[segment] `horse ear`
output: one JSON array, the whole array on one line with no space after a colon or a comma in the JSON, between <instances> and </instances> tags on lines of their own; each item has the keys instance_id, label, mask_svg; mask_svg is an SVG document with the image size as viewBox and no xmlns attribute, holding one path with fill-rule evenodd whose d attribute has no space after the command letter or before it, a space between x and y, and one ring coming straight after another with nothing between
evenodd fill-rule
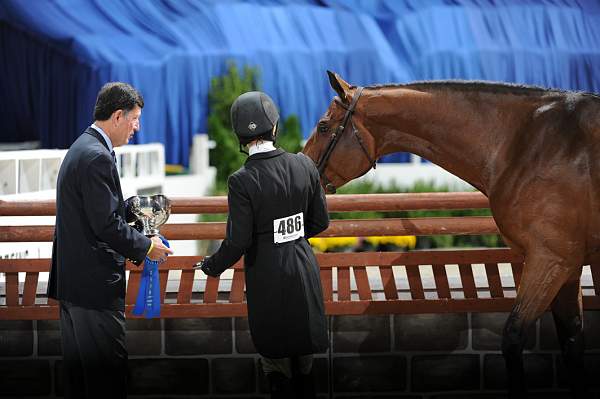
<instances>
[{"instance_id":1,"label":"horse ear","mask_svg":"<svg viewBox=\"0 0 600 399\"><path fill-rule=\"evenodd\" d=\"M328 70L327 71L331 87L335 90L342 101L348 102L348 97L347 93L350 87L350 85L346 82L336 73L332 72Z\"/></svg>"}]
</instances>

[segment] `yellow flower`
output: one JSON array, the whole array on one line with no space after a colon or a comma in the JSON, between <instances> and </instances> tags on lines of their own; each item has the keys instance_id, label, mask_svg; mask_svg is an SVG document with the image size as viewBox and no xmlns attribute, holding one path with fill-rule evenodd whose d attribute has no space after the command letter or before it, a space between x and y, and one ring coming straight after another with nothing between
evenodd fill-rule
<instances>
[{"instance_id":1,"label":"yellow flower","mask_svg":"<svg viewBox=\"0 0 600 399\"><path fill-rule=\"evenodd\" d=\"M356 247L359 243L359 237L328 237L324 238L318 237L309 238L309 243L316 249L322 252L342 247ZM374 246L389 244L395 245L402 248L414 249L416 245L416 236L374 236L370 237L366 237L365 240Z\"/></svg>"},{"instance_id":2,"label":"yellow flower","mask_svg":"<svg viewBox=\"0 0 600 399\"><path fill-rule=\"evenodd\" d=\"M396 246L410 249L414 249L416 245L416 236L373 236L364 238L366 241L375 246L380 245L391 244Z\"/></svg>"},{"instance_id":3,"label":"yellow flower","mask_svg":"<svg viewBox=\"0 0 600 399\"><path fill-rule=\"evenodd\" d=\"M319 237L314 237L309 239L310 244L317 249L322 252L335 248L344 247L353 247L358 245L358 237L327 237L323 238Z\"/></svg>"}]
</instances>

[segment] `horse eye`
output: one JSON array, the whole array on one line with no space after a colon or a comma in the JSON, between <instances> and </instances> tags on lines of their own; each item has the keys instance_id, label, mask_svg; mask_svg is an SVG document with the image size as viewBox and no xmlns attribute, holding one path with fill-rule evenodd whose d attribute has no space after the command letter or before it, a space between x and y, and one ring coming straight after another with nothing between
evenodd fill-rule
<instances>
[{"instance_id":1,"label":"horse eye","mask_svg":"<svg viewBox=\"0 0 600 399\"><path fill-rule=\"evenodd\" d=\"M327 133L328 131L328 127L326 123L326 122L321 121L318 125L318 129L320 133Z\"/></svg>"}]
</instances>

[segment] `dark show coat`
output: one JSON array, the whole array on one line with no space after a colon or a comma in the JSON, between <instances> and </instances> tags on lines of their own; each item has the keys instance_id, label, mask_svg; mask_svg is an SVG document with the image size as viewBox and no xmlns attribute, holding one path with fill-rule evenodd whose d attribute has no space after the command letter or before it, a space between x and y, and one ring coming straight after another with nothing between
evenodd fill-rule
<instances>
[{"instance_id":1,"label":"dark show coat","mask_svg":"<svg viewBox=\"0 0 600 399\"><path fill-rule=\"evenodd\" d=\"M302 154L291 154L279 149L249 156L244 166L230 176L228 197L229 209L226 236L218 251L206 260L207 268L216 276L234 264L244 254L244 259L249 326L254 345L261 355L271 358L279 358L323 352L328 348L328 338L319 268L313 252L307 239L327 229L329 222L325 196L320 184L318 172L312 160ZM274 220L294 215L303 212L305 236L289 242L274 243Z\"/></svg>"},{"instance_id":2,"label":"dark show coat","mask_svg":"<svg viewBox=\"0 0 600 399\"><path fill-rule=\"evenodd\" d=\"M125 285L125 258L129 258L136 264L141 264L144 260L151 243L149 239L127 224L125 220L126 211L124 203L117 169L107 145L100 133L90 127L73 143L62 162L58 176L56 198L56 223L53 246L51 268L48 287L48 296L55 299L67 301L74 305L86 308L124 311Z\"/></svg>"}]
</instances>

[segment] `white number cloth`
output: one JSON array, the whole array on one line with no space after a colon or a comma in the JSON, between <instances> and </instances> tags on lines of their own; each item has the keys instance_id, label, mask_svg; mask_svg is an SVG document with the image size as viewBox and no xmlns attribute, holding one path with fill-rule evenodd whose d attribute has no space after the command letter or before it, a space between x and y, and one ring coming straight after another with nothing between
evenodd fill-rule
<instances>
[{"instance_id":1,"label":"white number cloth","mask_svg":"<svg viewBox=\"0 0 600 399\"><path fill-rule=\"evenodd\" d=\"M303 213L302 212L289 216L273 220L274 230L274 243L282 243L292 241L304 236L304 220Z\"/></svg>"}]
</instances>

